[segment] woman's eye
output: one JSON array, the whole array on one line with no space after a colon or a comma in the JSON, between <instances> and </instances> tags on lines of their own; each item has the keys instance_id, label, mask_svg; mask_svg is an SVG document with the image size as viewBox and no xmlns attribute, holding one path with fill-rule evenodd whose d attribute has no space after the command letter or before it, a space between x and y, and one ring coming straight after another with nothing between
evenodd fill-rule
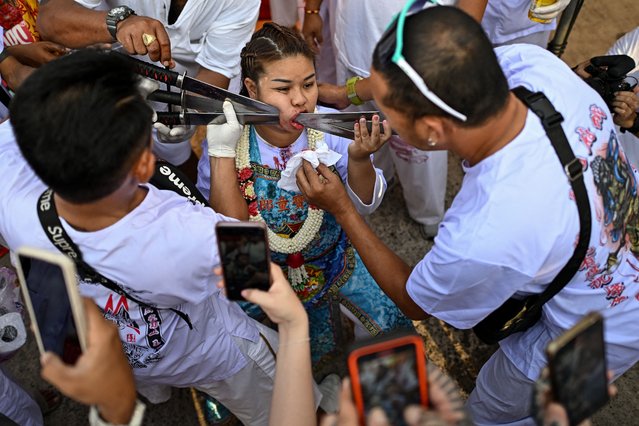
<instances>
[{"instance_id":1,"label":"woman's eye","mask_svg":"<svg viewBox=\"0 0 639 426\"><path fill-rule=\"evenodd\" d=\"M286 93L289 89L288 87L278 87L280 88L275 88L275 90L282 93Z\"/></svg>"},{"instance_id":2,"label":"woman's eye","mask_svg":"<svg viewBox=\"0 0 639 426\"><path fill-rule=\"evenodd\" d=\"M304 88L309 89L315 86L315 82L313 81L314 82L305 83Z\"/></svg>"}]
</instances>

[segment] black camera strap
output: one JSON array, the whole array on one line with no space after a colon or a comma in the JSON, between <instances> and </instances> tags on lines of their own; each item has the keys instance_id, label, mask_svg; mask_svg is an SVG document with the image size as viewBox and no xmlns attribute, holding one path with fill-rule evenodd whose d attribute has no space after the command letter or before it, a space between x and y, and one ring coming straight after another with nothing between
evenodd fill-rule
<instances>
[{"instance_id":1,"label":"black camera strap","mask_svg":"<svg viewBox=\"0 0 639 426\"><path fill-rule=\"evenodd\" d=\"M545 290L535 298L534 304L540 307L557 294L576 274L586 255L591 235L591 211L587 192L583 176L583 167L580 161L576 158L561 126L563 117L554 107L548 98L542 92L533 92L521 86L512 90L519 99L523 102L540 118L542 125L548 136L570 183L577 203L580 225L579 239L571 258Z\"/></svg>"},{"instance_id":2,"label":"black camera strap","mask_svg":"<svg viewBox=\"0 0 639 426\"><path fill-rule=\"evenodd\" d=\"M157 309L167 309L173 312L186 322L191 330L193 327L188 314L173 308L158 308L141 301L127 293L121 286L98 272L84 261L81 252L65 231L59 219L53 195L53 191L50 188L43 192L39 198L37 208L38 216L45 233L51 242L59 251L68 256L76 263L78 272L82 280L89 283L93 283L101 285L114 292L136 303L142 307L153 311L157 314Z\"/></svg>"}]
</instances>

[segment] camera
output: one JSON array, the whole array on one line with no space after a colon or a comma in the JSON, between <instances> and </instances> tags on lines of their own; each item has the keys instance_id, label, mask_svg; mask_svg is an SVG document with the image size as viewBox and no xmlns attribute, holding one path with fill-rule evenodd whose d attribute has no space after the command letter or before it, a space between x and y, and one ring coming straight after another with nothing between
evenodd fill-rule
<instances>
[{"instance_id":1,"label":"camera","mask_svg":"<svg viewBox=\"0 0 639 426\"><path fill-rule=\"evenodd\" d=\"M626 55L612 55L608 56L600 56L591 58L591 64L584 69L592 76L584 81L595 90L605 101L608 107L612 109L612 104L616 92L623 91L632 91L636 84L636 78L634 84L626 81L627 75L635 66L634 60L630 57Z\"/></svg>"}]
</instances>

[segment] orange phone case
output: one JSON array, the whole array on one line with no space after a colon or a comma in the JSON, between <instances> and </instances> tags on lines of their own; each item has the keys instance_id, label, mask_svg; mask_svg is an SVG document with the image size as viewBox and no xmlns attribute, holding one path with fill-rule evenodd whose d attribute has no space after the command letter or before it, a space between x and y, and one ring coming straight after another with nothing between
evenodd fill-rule
<instances>
[{"instance_id":1,"label":"orange phone case","mask_svg":"<svg viewBox=\"0 0 639 426\"><path fill-rule=\"evenodd\" d=\"M360 377L358 365L358 361L361 357L386 352L406 346L413 346L416 359L416 374L419 385L419 397L420 405L428 406L428 389L426 359L422 337L412 332L400 332L386 335L381 338L377 338L358 343L353 347L348 356L348 367L351 380L354 401L357 408L361 425L365 426L365 404Z\"/></svg>"}]
</instances>

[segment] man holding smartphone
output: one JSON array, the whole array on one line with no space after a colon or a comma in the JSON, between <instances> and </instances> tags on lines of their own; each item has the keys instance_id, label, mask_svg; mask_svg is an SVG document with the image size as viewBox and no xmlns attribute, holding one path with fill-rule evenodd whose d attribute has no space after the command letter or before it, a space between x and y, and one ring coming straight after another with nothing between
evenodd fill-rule
<instances>
[{"instance_id":1,"label":"man holding smartphone","mask_svg":"<svg viewBox=\"0 0 639 426\"><path fill-rule=\"evenodd\" d=\"M639 253L637 173L628 164L613 127L611 114L603 100L557 58L536 46L518 45L493 48L478 23L454 8L436 7L421 11L422 1L410 1L376 46L371 75L375 100L395 130L410 144L422 150L450 149L462 158L466 174L460 191L444 218L432 249L414 269L389 250L357 214L337 179L323 166L318 167L323 183L308 163L298 175L298 186L312 203L332 213L349 236L376 281L406 315L416 320L432 315L460 329L471 329L513 296L521 298L542 292L572 257L581 226L572 186L538 117L510 90L518 86L544 93L563 118L562 129L580 165L591 211L591 234L585 259L568 284L543 307L542 318L526 331L509 335L482 369L467 403L477 425L533 424L530 403L535 381L546 363L545 347L589 311L599 311L606 317L606 358L616 378L639 360L639 334L633 326L639 319Z\"/></svg>"},{"instance_id":2,"label":"man holding smartphone","mask_svg":"<svg viewBox=\"0 0 639 426\"><path fill-rule=\"evenodd\" d=\"M161 191L147 183L154 170L155 158L151 151L151 111L128 62L107 52L85 49L43 66L25 81L13 100L9 121L0 124L0 171L5 178L0 188L0 231L13 251L24 245L80 255L85 263L120 289L113 291L99 283L101 278L87 279L86 268L80 268L80 292L95 301L106 317L118 326L120 338L138 385L166 385L197 388L218 399L245 424L266 425L268 421L275 366L276 333L251 319L235 304L228 301L215 285L219 278L212 271L220 263L216 246L215 223L227 219L170 191ZM52 211L59 225L43 227L37 211Z\"/></svg>"}]
</instances>

